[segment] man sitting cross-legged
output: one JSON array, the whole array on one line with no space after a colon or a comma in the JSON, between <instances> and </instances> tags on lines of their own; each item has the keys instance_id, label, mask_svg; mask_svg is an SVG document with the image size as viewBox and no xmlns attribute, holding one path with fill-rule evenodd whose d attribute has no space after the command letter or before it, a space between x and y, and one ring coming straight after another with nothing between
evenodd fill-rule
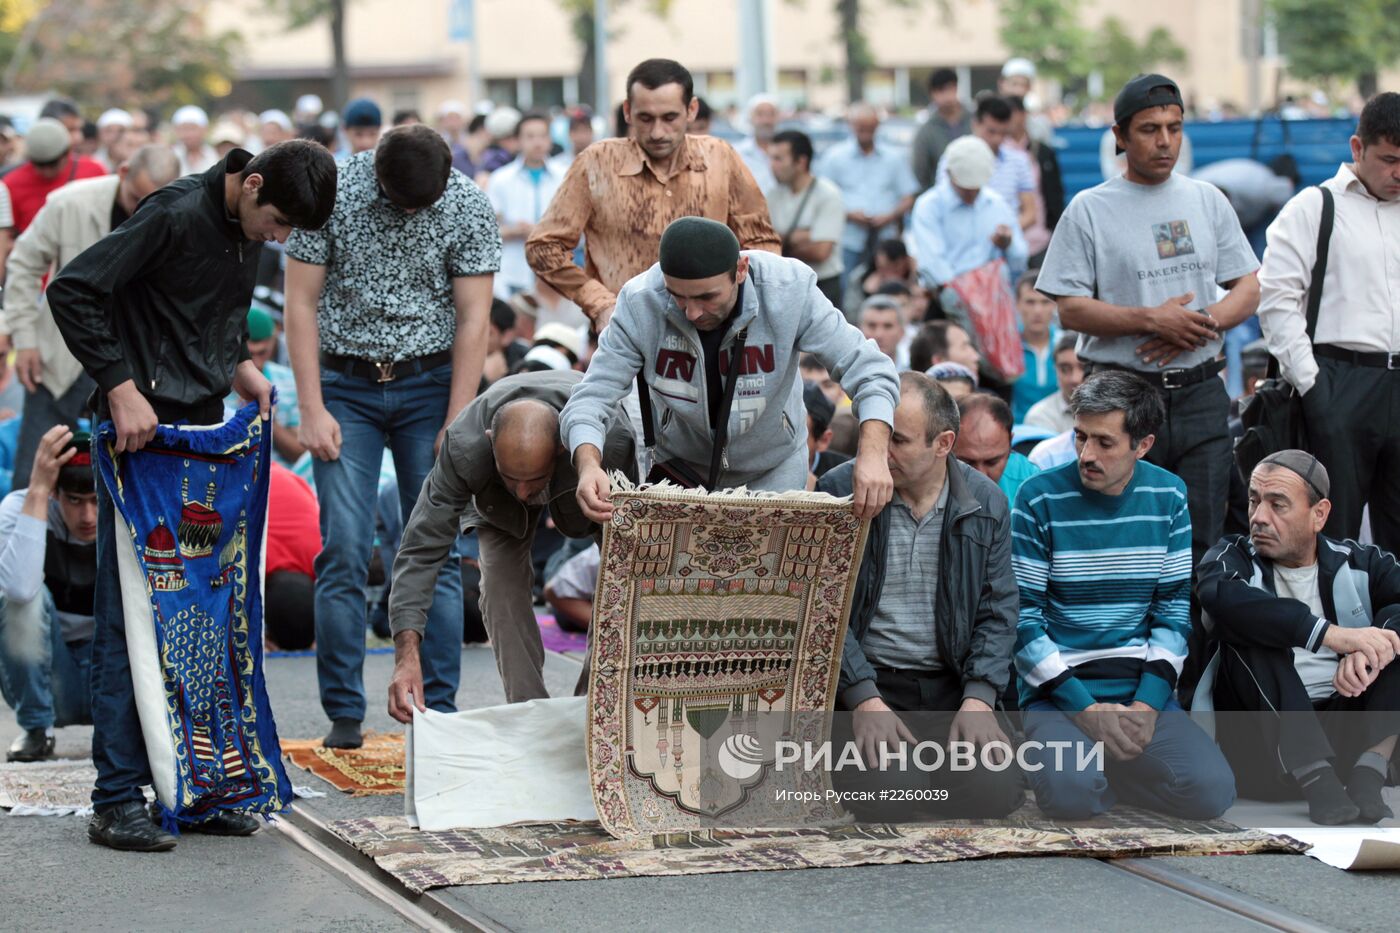
<instances>
[{"instance_id":1,"label":"man sitting cross-legged","mask_svg":"<svg viewBox=\"0 0 1400 933\"><path fill-rule=\"evenodd\" d=\"M1026 735L1032 744L1023 755L1039 807L1055 818L1086 818L1104 812L1118 800L1188 819L1217 818L1234 800L1234 776L1216 744L1183 711L1172 695L1188 648L1191 537L1185 485L1180 478L1144 460L1164 413L1160 393L1133 374L1106 370L1085 381L1072 395L1078 460L1029 478L1020 488L1012 514L1013 563L1020 588L1020 621L1017 629L1016 660ZM1092 742L1103 742L1102 767L1079 764Z\"/></svg>"},{"instance_id":2,"label":"man sitting cross-legged","mask_svg":"<svg viewBox=\"0 0 1400 933\"><path fill-rule=\"evenodd\" d=\"M1010 760L1011 748L993 709L1008 679L1016 615L1016 581L1011 569L1010 524L1006 500L992 481L951 456L959 424L958 408L946 391L927 375L902 373L889 458L896 496L873 519L852 603L839 680L841 706L851 711L851 732L870 771L853 777L851 790L905 789L947 791L947 800L877 802L851 808L863 818L900 819L914 811L955 818L998 818L1018 808L1024 797L1021 773ZM978 750L978 766L970 770L921 771L913 767L878 769L880 745L896 746L901 742L971 742ZM818 484L818 489L841 497L852 493L852 463L835 466ZM994 741L1007 747L985 749L1001 771L982 764L982 749ZM837 771L838 782L855 772Z\"/></svg>"},{"instance_id":3,"label":"man sitting cross-legged","mask_svg":"<svg viewBox=\"0 0 1400 933\"><path fill-rule=\"evenodd\" d=\"M1254 470L1249 483L1250 536L1228 535L1207 553L1198 570L1197 594L1221 647L1197 690L1193 711L1210 699L1217 711L1255 711L1265 716L1220 716L1217 733L1246 796L1268 799L1295 798L1301 790L1313 822L1332 826L1358 819L1370 824L1393 815L1380 796L1400 728L1400 664L1392 663L1400 649L1400 570L1394 556L1373 546L1338 540L1320 534L1331 512L1329 473L1315 457L1301 450L1284 450L1263 459Z\"/></svg>"}]
</instances>

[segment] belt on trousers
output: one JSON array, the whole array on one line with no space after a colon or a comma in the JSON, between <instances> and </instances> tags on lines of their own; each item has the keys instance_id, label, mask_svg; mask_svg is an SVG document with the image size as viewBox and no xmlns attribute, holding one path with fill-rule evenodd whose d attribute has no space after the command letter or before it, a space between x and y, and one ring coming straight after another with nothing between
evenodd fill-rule
<instances>
[{"instance_id":1,"label":"belt on trousers","mask_svg":"<svg viewBox=\"0 0 1400 933\"><path fill-rule=\"evenodd\" d=\"M1083 361L1087 374L1103 370L1117 370L1133 373L1155 387L1166 390L1180 389L1201 383L1217 375L1226 367L1225 360L1213 360L1191 368L1166 369L1159 371L1143 371L1120 365L1090 361Z\"/></svg>"},{"instance_id":2,"label":"belt on trousers","mask_svg":"<svg viewBox=\"0 0 1400 933\"><path fill-rule=\"evenodd\" d=\"M1390 370L1400 370L1400 353L1374 352L1359 352L1328 345L1315 345L1313 349L1314 355L1355 365Z\"/></svg>"},{"instance_id":3,"label":"belt on trousers","mask_svg":"<svg viewBox=\"0 0 1400 933\"><path fill-rule=\"evenodd\" d=\"M403 361L373 361L325 353L321 353L320 364L322 368L379 383L387 383L399 378L413 376L450 363L452 358L451 349Z\"/></svg>"}]
</instances>

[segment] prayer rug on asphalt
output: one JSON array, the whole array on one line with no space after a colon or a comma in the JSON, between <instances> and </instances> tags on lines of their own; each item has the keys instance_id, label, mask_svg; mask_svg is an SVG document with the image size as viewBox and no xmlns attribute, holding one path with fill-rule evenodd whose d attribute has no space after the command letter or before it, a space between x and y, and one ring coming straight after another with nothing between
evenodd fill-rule
<instances>
[{"instance_id":1,"label":"prayer rug on asphalt","mask_svg":"<svg viewBox=\"0 0 1400 933\"><path fill-rule=\"evenodd\" d=\"M701 830L619 840L595 822L521 824L491 829L424 832L410 828L403 817L340 820L330 828L415 893L446 886L694 874L903 863L929 863L993 857L1066 855L1099 858L1162 855L1250 854L1266 852L1299 853L1308 848L1295 840L1218 821L1204 823L1169 819L1145 811L1117 808L1105 817L1071 825L1056 823L1027 808L1035 818L936 825L864 824L796 830Z\"/></svg>"},{"instance_id":2,"label":"prayer rug on asphalt","mask_svg":"<svg viewBox=\"0 0 1400 933\"><path fill-rule=\"evenodd\" d=\"M405 746L403 733L378 733L366 731L361 749L333 749L324 747L321 739L282 740L282 749L288 760L352 796L388 795L402 793L405 786Z\"/></svg>"},{"instance_id":3,"label":"prayer rug on asphalt","mask_svg":"<svg viewBox=\"0 0 1400 933\"><path fill-rule=\"evenodd\" d=\"M821 770L791 769L774 774L770 751L779 736L817 744L825 739L821 717L794 714L832 708L851 597L867 530L846 500L810 493L750 493L740 490L709 494L662 485L637 489L614 478L612 521L605 526L593 623L587 748L594 801L604 828L620 838L717 827L792 826L836 817L824 800L829 777ZM721 753L755 756L743 781L719 770ZM815 803L799 804L778 789L808 792Z\"/></svg>"},{"instance_id":4,"label":"prayer rug on asphalt","mask_svg":"<svg viewBox=\"0 0 1400 933\"><path fill-rule=\"evenodd\" d=\"M160 426L153 441L137 453L114 454L115 428L109 421L99 427L96 461L102 480L115 502L116 544L132 678L156 795L166 819L197 823L222 811L272 814L291 803L293 794L283 764L262 670L263 621L262 582L271 435L253 403L219 426Z\"/></svg>"},{"instance_id":5,"label":"prayer rug on asphalt","mask_svg":"<svg viewBox=\"0 0 1400 933\"><path fill-rule=\"evenodd\" d=\"M17 816L47 816L82 815L91 812L91 792L96 779L96 770L90 759L67 761L62 760L28 763L9 763L0 765L0 807Z\"/></svg>"}]
</instances>

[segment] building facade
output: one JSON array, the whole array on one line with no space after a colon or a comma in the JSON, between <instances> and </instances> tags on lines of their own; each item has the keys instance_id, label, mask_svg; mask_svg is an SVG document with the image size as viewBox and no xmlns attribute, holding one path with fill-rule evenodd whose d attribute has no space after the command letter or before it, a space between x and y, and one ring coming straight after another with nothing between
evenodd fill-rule
<instances>
[{"instance_id":1,"label":"building facade","mask_svg":"<svg viewBox=\"0 0 1400 933\"><path fill-rule=\"evenodd\" d=\"M347 5L347 44L352 96L371 96L388 112L416 108L428 119L445 100L474 104L473 85L478 83L483 97L524 108L579 103L580 46L559 0L357 0ZM876 66L867 77L867 100L894 107L923 106L925 77L934 66L957 67L971 92L990 86L1007 54L999 39L1000 13L994 0L956 1L947 20L932 2L909 10L881 1L866 3L866 29ZM716 109L737 103L736 67L739 57L737 0L674 0L666 17L649 12L646 4L612 2L608 54L609 100L621 100L626 72L638 61L657 56L679 59L696 74L698 89ZM1184 0L1168 5L1146 6L1127 0L1086 0L1082 9L1086 25L1114 15L1139 38L1156 26L1166 27L1190 56L1188 65L1173 71L1186 95L1208 105L1226 102L1248 107L1251 66L1245 55L1244 15L1258 0ZM233 0L210 6L207 16L211 29L238 29L246 42L232 102L248 107L285 106L299 93L327 92L332 43L322 23L291 32L266 14L261 0ZM831 0L771 0L772 46L779 95L786 103L833 111L845 104L844 60ZM476 42L454 37L473 6ZM1268 89L1276 62L1265 62Z\"/></svg>"}]
</instances>

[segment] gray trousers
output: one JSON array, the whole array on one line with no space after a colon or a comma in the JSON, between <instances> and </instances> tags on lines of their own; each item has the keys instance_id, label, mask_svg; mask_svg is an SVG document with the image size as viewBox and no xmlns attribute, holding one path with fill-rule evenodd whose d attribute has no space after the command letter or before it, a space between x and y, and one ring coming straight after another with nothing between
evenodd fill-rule
<instances>
[{"instance_id":1,"label":"gray trousers","mask_svg":"<svg viewBox=\"0 0 1400 933\"><path fill-rule=\"evenodd\" d=\"M533 582L532 548L535 532L542 509L531 506L525 536L517 539L485 523L477 524L475 530L480 543L479 561L481 577L479 606L502 680L507 701L512 703L549 697L543 678L544 649L532 602Z\"/></svg>"},{"instance_id":2,"label":"gray trousers","mask_svg":"<svg viewBox=\"0 0 1400 933\"><path fill-rule=\"evenodd\" d=\"M65 393L56 399L47 386L39 385L34 392L26 392L14 464L12 489L26 488L39 442L44 434L53 426L61 423L76 431L78 417L84 413L85 406L96 385L84 372Z\"/></svg>"}]
</instances>

